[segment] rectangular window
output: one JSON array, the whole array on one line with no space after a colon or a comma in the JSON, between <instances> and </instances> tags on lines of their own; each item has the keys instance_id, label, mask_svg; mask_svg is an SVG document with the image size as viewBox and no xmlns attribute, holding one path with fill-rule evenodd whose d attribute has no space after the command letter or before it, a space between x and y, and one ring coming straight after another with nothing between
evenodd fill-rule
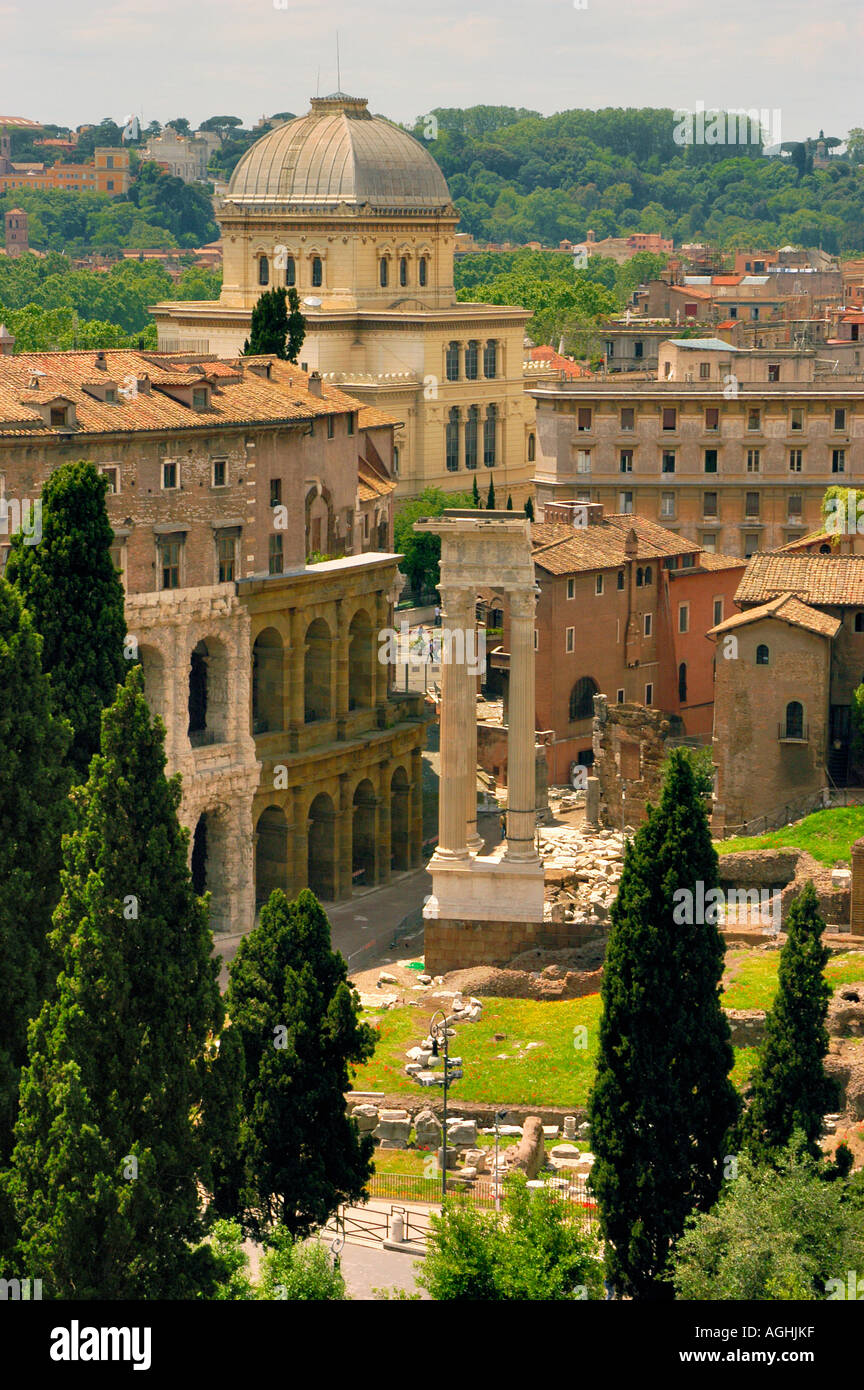
<instances>
[{"instance_id":1,"label":"rectangular window","mask_svg":"<svg viewBox=\"0 0 864 1390\"><path fill-rule=\"evenodd\" d=\"M845 449L836 449L832 451L832 473L841 473L845 472Z\"/></svg>"},{"instance_id":2,"label":"rectangular window","mask_svg":"<svg viewBox=\"0 0 864 1390\"><path fill-rule=\"evenodd\" d=\"M833 428L835 432L845 432L846 428L846 408L835 408L833 412Z\"/></svg>"},{"instance_id":3,"label":"rectangular window","mask_svg":"<svg viewBox=\"0 0 864 1390\"><path fill-rule=\"evenodd\" d=\"M702 546L705 552L713 554L716 553L717 532L704 532L702 535Z\"/></svg>"},{"instance_id":4,"label":"rectangular window","mask_svg":"<svg viewBox=\"0 0 864 1390\"><path fill-rule=\"evenodd\" d=\"M802 472L803 451L800 449L791 449L789 452L789 471L796 473Z\"/></svg>"},{"instance_id":5,"label":"rectangular window","mask_svg":"<svg viewBox=\"0 0 864 1390\"><path fill-rule=\"evenodd\" d=\"M625 703L625 691L623 688L619 688L616 693L616 701L619 705Z\"/></svg>"},{"instance_id":6,"label":"rectangular window","mask_svg":"<svg viewBox=\"0 0 864 1390\"><path fill-rule=\"evenodd\" d=\"M640 340L634 340L634 357L637 359L642 359L644 355L644 343Z\"/></svg>"},{"instance_id":7,"label":"rectangular window","mask_svg":"<svg viewBox=\"0 0 864 1390\"><path fill-rule=\"evenodd\" d=\"M747 427L748 431L761 431L761 411L757 408L752 408L748 410L747 421Z\"/></svg>"},{"instance_id":8,"label":"rectangular window","mask_svg":"<svg viewBox=\"0 0 864 1390\"><path fill-rule=\"evenodd\" d=\"M645 686L645 706L651 706L653 702L653 684L648 682Z\"/></svg>"},{"instance_id":9,"label":"rectangular window","mask_svg":"<svg viewBox=\"0 0 864 1390\"><path fill-rule=\"evenodd\" d=\"M717 473L718 469L718 453L716 449L706 449L704 452L704 471L707 473Z\"/></svg>"},{"instance_id":10,"label":"rectangular window","mask_svg":"<svg viewBox=\"0 0 864 1390\"><path fill-rule=\"evenodd\" d=\"M355 417L354 413L350 413L347 418L347 432L348 436L353 436L355 432Z\"/></svg>"},{"instance_id":11,"label":"rectangular window","mask_svg":"<svg viewBox=\"0 0 864 1390\"><path fill-rule=\"evenodd\" d=\"M52 428L58 428L66 425L67 421L67 411L66 407L50 407L50 424Z\"/></svg>"},{"instance_id":12,"label":"rectangular window","mask_svg":"<svg viewBox=\"0 0 864 1390\"><path fill-rule=\"evenodd\" d=\"M690 606L689 602L683 602L679 604L678 613L678 630L680 634L685 634L689 632L689 614Z\"/></svg>"},{"instance_id":13,"label":"rectangular window","mask_svg":"<svg viewBox=\"0 0 864 1390\"><path fill-rule=\"evenodd\" d=\"M576 464L578 473L590 473L591 469L591 450L578 450Z\"/></svg>"},{"instance_id":14,"label":"rectangular window","mask_svg":"<svg viewBox=\"0 0 864 1390\"><path fill-rule=\"evenodd\" d=\"M675 492L664 491L661 494L660 517L666 519L674 518L675 514Z\"/></svg>"},{"instance_id":15,"label":"rectangular window","mask_svg":"<svg viewBox=\"0 0 864 1390\"><path fill-rule=\"evenodd\" d=\"M715 491L707 491L703 493L703 517L716 518L718 515L718 493Z\"/></svg>"},{"instance_id":16,"label":"rectangular window","mask_svg":"<svg viewBox=\"0 0 864 1390\"><path fill-rule=\"evenodd\" d=\"M661 470L664 473L675 473L675 451L663 451Z\"/></svg>"},{"instance_id":17,"label":"rectangular window","mask_svg":"<svg viewBox=\"0 0 864 1390\"><path fill-rule=\"evenodd\" d=\"M192 408L197 411L202 411L207 409L208 403L208 389L206 388L194 388L192 392Z\"/></svg>"},{"instance_id":18,"label":"rectangular window","mask_svg":"<svg viewBox=\"0 0 864 1390\"><path fill-rule=\"evenodd\" d=\"M327 439L333 439L335 435L335 417L330 414L327 418Z\"/></svg>"},{"instance_id":19,"label":"rectangular window","mask_svg":"<svg viewBox=\"0 0 864 1390\"><path fill-rule=\"evenodd\" d=\"M756 473L760 472L760 449L749 449L747 452L747 473Z\"/></svg>"},{"instance_id":20,"label":"rectangular window","mask_svg":"<svg viewBox=\"0 0 864 1390\"><path fill-rule=\"evenodd\" d=\"M598 573L595 577L595 595L599 596L603 594L603 575Z\"/></svg>"},{"instance_id":21,"label":"rectangular window","mask_svg":"<svg viewBox=\"0 0 864 1390\"><path fill-rule=\"evenodd\" d=\"M795 432L801 432L803 428L804 413L803 408L792 408L790 415L790 431Z\"/></svg>"},{"instance_id":22,"label":"rectangular window","mask_svg":"<svg viewBox=\"0 0 864 1390\"><path fill-rule=\"evenodd\" d=\"M176 489L178 485L178 465L176 460L167 460L162 462L162 486L163 490L167 490Z\"/></svg>"},{"instance_id":23,"label":"rectangular window","mask_svg":"<svg viewBox=\"0 0 864 1390\"><path fill-rule=\"evenodd\" d=\"M592 408L588 407L578 407L578 421L577 426L578 432L586 432L591 430L592 426Z\"/></svg>"},{"instance_id":24,"label":"rectangular window","mask_svg":"<svg viewBox=\"0 0 864 1390\"><path fill-rule=\"evenodd\" d=\"M539 638L538 631L535 627L534 632L534 649L536 652L539 648Z\"/></svg>"},{"instance_id":25,"label":"rectangular window","mask_svg":"<svg viewBox=\"0 0 864 1390\"><path fill-rule=\"evenodd\" d=\"M748 491L745 495L745 516L749 518L757 518L760 513L760 494L755 491Z\"/></svg>"},{"instance_id":26,"label":"rectangular window","mask_svg":"<svg viewBox=\"0 0 864 1390\"><path fill-rule=\"evenodd\" d=\"M788 499L788 516L790 520L800 521L802 517L802 494L789 494Z\"/></svg>"},{"instance_id":27,"label":"rectangular window","mask_svg":"<svg viewBox=\"0 0 864 1390\"><path fill-rule=\"evenodd\" d=\"M181 541L176 538L162 539L159 544L159 551L161 575L161 588L166 591L180 588L180 561Z\"/></svg>"},{"instance_id":28,"label":"rectangular window","mask_svg":"<svg viewBox=\"0 0 864 1390\"><path fill-rule=\"evenodd\" d=\"M646 638L650 637L652 633L652 613L647 613L643 615L643 636Z\"/></svg>"},{"instance_id":29,"label":"rectangular window","mask_svg":"<svg viewBox=\"0 0 864 1390\"><path fill-rule=\"evenodd\" d=\"M706 380L710 379L710 362L703 362L699 364L699 375L701 380Z\"/></svg>"},{"instance_id":30,"label":"rectangular window","mask_svg":"<svg viewBox=\"0 0 864 1390\"><path fill-rule=\"evenodd\" d=\"M720 412L718 407L707 407L705 411L705 428L706 432L716 432L719 428L719 420Z\"/></svg>"},{"instance_id":31,"label":"rectangular window","mask_svg":"<svg viewBox=\"0 0 864 1390\"><path fill-rule=\"evenodd\" d=\"M677 409L673 407L664 407L662 413L662 427L664 431L675 431L677 427Z\"/></svg>"},{"instance_id":32,"label":"rectangular window","mask_svg":"<svg viewBox=\"0 0 864 1390\"><path fill-rule=\"evenodd\" d=\"M625 576L623 570L619 570L617 573L617 588L619 591L623 591L625 584Z\"/></svg>"},{"instance_id":33,"label":"rectangular window","mask_svg":"<svg viewBox=\"0 0 864 1390\"><path fill-rule=\"evenodd\" d=\"M113 495L119 493L120 487L120 479L119 468L116 466L102 466L99 471L107 479L107 495Z\"/></svg>"},{"instance_id":34,"label":"rectangular window","mask_svg":"<svg viewBox=\"0 0 864 1390\"><path fill-rule=\"evenodd\" d=\"M621 473L632 473L633 469L633 449L625 449L620 451L620 463L619 465Z\"/></svg>"},{"instance_id":35,"label":"rectangular window","mask_svg":"<svg viewBox=\"0 0 864 1390\"><path fill-rule=\"evenodd\" d=\"M780 363L776 364L768 364L768 382L780 382Z\"/></svg>"},{"instance_id":36,"label":"rectangular window","mask_svg":"<svg viewBox=\"0 0 864 1390\"><path fill-rule=\"evenodd\" d=\"M227 461L224 459L214 459L212 465L212 483L213 487L222 487L226 486L227 480Z\"/></svg>"},{"instance_id":37,"label":"rectangular window","mask_svg":"<svg viewBox=\"0 0 864 1390\"><path fill-rule=\"evenodd\" d=\"M722 597L713 599L713 625L715 626L723 621L724 601Z\"/></svg>"},{"instance_id":38,"label":"rectangular window","mask_svg":"<svg viewBox=\"0 0 864 1390\"><path fill-rule=\"evenodd\" d=\"M217 537L218 583L232 582L235 578L235 568L236 540L234 535L221 533Z\"/></svg>"},{"instance_id":39,"label":"rectangular window","mask_svg":"<svg viewBox=\"0 0 864 1390\"><path fill-rule=\"evenodd\" d=\"M574 653L575 631L575 627L568 627L565 631L565 649L566 653Z\"/></svg>"},{"instance_id":40,"label":"rectangular window","mask_svg":"<svg viewBox=\"0 0 864 1390\"><path fill-rule=\"evenodd\" d=\"M633 491L619 492L619 512L623 514L631 514L633 511Z\"/></svg>"},{"instance_id":41,"label":"rectangular window","mask_svg":"<svg viewBox=\"0 0 864 1390\"><path fill-rule=\"evenodd\" d=\"M749 558L759 549L759 537L758 533L745 533L744 538L744 552L745 558Z\"/></svg>"},{"instance_id":42,"label":"rectangular window","mask_svg":"<svg viewBox=\"0 0 864 1390\"><path fill-rule=\"evenodd\" d=\"M283 537L281 533L274 533L269 536L268 571L270 575L281 574L283 569Z\"/></svg>"},{"instance_id":43,"label":"rectangular window","mask_svg":"<svg viewBox=\"0 0 864 1390\"><path fill-rule=\"evenodd\" d=\"M571 600L575 598L575 578L569 577L567 580L567 599Z\"/></svg>"},{"instance_id":44,"label":"rectangular window","mask_svg":"<svg viewBox=\"0 0 864 1390\"><path fill-rule=\"evenodd\" d=\"M622 432L632 432L635 428L635 409L632 407L622 407L620 414L620 428Z\"/></svg>"},{"instance_id":45,"label":"rectangular window","mask_svg":"<svg viewBox=\"0 0 864 1390\"><path fill-rule=\"evenodd\" d=\"M281 505L281 478L271 478L270 483L270 507Z\"/></svg>"}]
</instances>

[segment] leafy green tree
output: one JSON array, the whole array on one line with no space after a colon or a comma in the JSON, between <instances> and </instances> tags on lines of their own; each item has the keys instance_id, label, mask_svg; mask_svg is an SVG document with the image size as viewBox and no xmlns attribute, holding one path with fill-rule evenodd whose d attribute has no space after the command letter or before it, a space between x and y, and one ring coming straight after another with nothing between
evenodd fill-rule
<instances>
[{"instance_id":1,"label":"leafy green tree","mask_svg":"<svg viewBox=\"0 0 864 1390\"><path fill-rule=\"evenodd\" d=\"M490 510L494 510L496 506L496 502L494 484L494 479L492 474L490 474L486 505L486 509Z\"/></svg>"},{"instance_id":2,"label":"leafy green tree","mask_svg":"<svg viewBox=\"0 0 864 1390\"><path fill-rule=\"evenodd\" d=\"M164 728L151 719L144 696L142 668L134 667L102 721L101 751L92 759L89 780L75 795L75 827L64 843L63 895L54 915L53 943L63 962L56 989L29 1031L29 1060L23 1074L15 1146L7 1186L22 1230L18 1261L25 1273L44 1277L46 1294L54 1298L183 1298L209 1291L214 1274L211 1254L197 1247L203 1232L199 1186L208 1169L201 1120L205 1055L216 1046L223 1018L206 903L195 895L187 863L188 833L179 826L180 778L165 779Z\"/></svg>"},{"instance_id":3,"label":"leafy green tree","mask_svg":"<svg viewBox=\"0 0 864 1390\"><path fill-rule=\"evenodd\" d=\"M484 1301L512 1300L567 1301L602 1298L602 1280L596 1240L582 1222L580 1213L558 1198L551 1189L529 1192L524 1177L517 1175L508 1182L503 1214L482 1212L457 1198L448 1200L440 1216L432 1216L426 1259L417 1280L435 1300Z\"/></svg>"},{"instance_id":4,"label":"leafy green tree","mask_svg":"<svg viewBox=\"0 0 864 1390\"><path fill-rule=\"evenodd\" d=\"M6 1164L12 1151L21 1070L27 1058L27 1026L39 1011L54 978L47 937L60 891L61 836L67 822L69 777L64 762L72 730L54 714L49 681L41 666L41 642L18 595L5 579L0 578L0 743L0 879L4 885L0 900L0 1168ZM0 1253L7 1255L16 1236L14 1222L0 1195Z\"/></svg>"},{"instance_id":5,"label":"leafy green tree","mask_svg":"<svg viewBox=\"0 0 864 1390\"><path fill-rule=\"evenodd\" d=\"M618 895L611 909L612 924L601 991L603 1005L596 1076L588 1107L595 1161L590 1180L598 1200L609 1277L618 1293L644 1299L670 1298L669 1255L691 1211L710 1209L720 1188L728 1131L738 1115L738 1099L729 1077L733 1062L729 1028L719 1001L724 949L715 921L698 907L717 882L717 858L690 762L678 748L672 752L660 800L627 848Z\"/></svg>"},{"instance_id":6,"label":"leafy green tree","mask_svg":"<svg viewBox=\"0 0 864 1390\"><path fill-rule=\"evenodd\" d=\"M695 1301L739 1300L743 1302L764 1301L824 1300L833 1290L828 1281L839 1278L845 1286L848 1271L864 1268L864 1223L848 1182L826 1182L803 1144L794 1144L775 1156L773 1165L760 1166L747 1154L741 1156L737 1177L726 1183L712 1212L692 1215L673 1255L673 1281L677 1298Z\"/></svg>"},{"instance_id":7,"label":"leafy green tree","mask_svg":"<svg viewBox=\"0 0 864 1390\"><path fill-rule=\"evenodd\" d=\"M394 541L397 552L403 556L401 567L415 593L429 592L437 588L439 577L440 551L440 537L427 533L414 533L413 526L415 521L438 516L447 508L470 509L476 505L473 493L448 494L437 488L427 488L417 497L401 506L394 519Z\"/></svg>"},{"instance_id":8,"label":"leafy green tree","mask_svg":"<svg viewBox=\"0 0 864 1390\"><path fill-rule=\"evenodd\" d=\"M330 923L314 895L306 889L291 903L282 891L274 891L261 913L259 923L243 940L231 965L227 1000L232 1033L237 1032L244 1052L243 1115L237 1163L227 1164L216 1194L221 1212L242 1215L247 1228L259 1234L280 1223L292 1237L304 1237L323 1223L341 1203L362 1198L371 1170L372 1137L360 1135L344 1109L344 1093L350 1086L352 1065L368 1059L374 1048L374 1034L359 1018L359 1002L348 982L345 959L330 947Z\"/></svg>"},{"instance_id":9,"label":"leafy green tree","mask_svg":"<svg viewBox=\"0 0 864 1390\"><path fill-rule=\"evenodd\" d=\"M764 1037L748 1091L749 1105L742 1119L742 1143L758 1159L766 1161L789 1144L795 1131L802 1131L812 1156L818 1155L823 1115L834 1107L838 1098L836 1082L826 1074L824 1066L829 1040L825 1022L832 989L823 975L830 953L822 939L825 926L812 880L807 882L790 906L785 924L786 940L780 956L777 994L767 1019Z\"/></svg>"},{"instance_id":10,"label":"leafy green tree","mask_svg":"<svg viewBox=\"0 0 864 1390\"><path fill-rule=\"evenodd\" d=\"M253 1282L249 1270L249 1259L243 1247L243 1231L238 1223L222 1219L214 1223L209 1242L218 1267L218 1282L213 1298L222 1301L258 1300L271 1301L346 1301L349 1297L340 1269L320 1240L306 1243L294 1239L280 1226L267 1234L267 1244L261 1260L259 1281Z\"/></svg>"},{"instance_id":11,"label":"leafy green tree","mask_svg":"<svg viewBox=\"0 0 864 1390\"><path fill-rule=\"evenodd\" d=\"M252 313L249 338L244 345L244 355L272 354L284 360L296 361L305 336L305 319L300 310L297 289L279 287L262 293Z\"/></svg>"},{"instance_id":12,"label":"leafy green tree","mask_svg":"<svg viewBox=\"0 0 864 1390\"><path fill-rule=\"evenodd\" d=\"M13 536L5 576L16 588L42 638L42 666L51 676L56 708L72 725L73 739L68 755L78 779L84 780L92 755L99 749L101 711L112 703L126 673L124 599L122 584L109 552L114 537L105 507L106 479L88 462L62 464L48 479L42 491L42 539L38 545L28 545L22 531Z\"/></svg>"}]
</instances>

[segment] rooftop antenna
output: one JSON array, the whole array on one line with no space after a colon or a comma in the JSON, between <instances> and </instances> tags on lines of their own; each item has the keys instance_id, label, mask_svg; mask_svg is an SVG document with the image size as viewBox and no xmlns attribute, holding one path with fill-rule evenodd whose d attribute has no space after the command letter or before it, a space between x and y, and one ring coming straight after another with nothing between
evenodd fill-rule
<instances>
[{"instance_id":1,"label":"rooftop antenna","mask_svg":"<svg viewBox=\"0 0 864 1390\"><path fill-rule=\"evenodd\" d=\"M340 60L339 37L338 31L336 31L336 45L337 67L337 90L341 92L341 69Z\"/></svg>"},{"instance_id":2,"label":"rooftop antenna","mask_svg":"<svg viewBox=\"0 0 864 1390\"><path fill-rule=\"evenodd\" d=\"M316 88L316 98L320 96L320 65L317 71Z\"/></svg>"}]
</instances>

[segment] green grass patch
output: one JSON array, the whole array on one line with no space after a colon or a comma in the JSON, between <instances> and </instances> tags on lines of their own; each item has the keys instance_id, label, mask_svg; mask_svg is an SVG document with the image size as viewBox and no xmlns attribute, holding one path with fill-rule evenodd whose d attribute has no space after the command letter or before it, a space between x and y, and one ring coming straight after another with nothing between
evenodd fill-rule
<instances>
[{"instance_id":1,"label":"green grass patch","mask_svg":"<svg viewBox=\"0 0 864 1390\"><path fill-rule=\"evenodd\" d=\"M852 843L864 834L864 805L826 809L815 812L795 824L762 835L727 839L715 845L720 856L735 852L787 847L798 848L809 852L818 862L831 865L838 861L849 861Z\"/></svg>"},{"instance_id":2,"label":"green grass patch","mask_svg":"<svg viewBox=\"0 0 864 1390\"><path fill-rule=\"evenodd\" d=\"M780 951L744 951L728 951L726 958L726 972L731 978L722 998L724 1007L732 1009L770 1009L777 991ZM831 957L826 966L825 975L833 990L844 984L864 980L864 953L850 951Z\"/></svg>"}]
</instances>

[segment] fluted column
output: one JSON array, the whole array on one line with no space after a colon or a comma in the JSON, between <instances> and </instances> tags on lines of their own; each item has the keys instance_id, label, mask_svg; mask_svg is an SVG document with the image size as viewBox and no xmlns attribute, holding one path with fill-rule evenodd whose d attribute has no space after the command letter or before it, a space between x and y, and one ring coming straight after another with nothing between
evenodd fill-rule
<instances>
[{"instance_id":1,"label":"fluted column","mask_svg":"<svg viewBox=\"0 0 864 1390\"><path fill-rule=\"evenodd\" d=\"M450 652L442 652L441 678L439 815L439 840L437 856L443 859L465 859L469 857L466 813L471 752L468 732L473 721L476 741L476 703L472 694L472 682L464 657L451 636ZM474 617L474 595L465 588L447 588L441 590L444 623L451 633L467 633ZM476 747L472 766L476 767Z\"/></svg>"},{"instance_id":2,"label":"fluted column","mask_svg":"<svg viewBox=\"0 0 864 1390\"><path fill-rule=\"evenodd\" d=\"M535 860L536 802L535 777L535 673L534 640L535 600L533 591L523 589L510 593L510 663L509 686L507 857L516 860Z\"/></svg>"},{"instance_id":3,"label":"fluted column","mask_svg":"<svg viewBox=\"0 0 864 1390\"><path fill-rule=\"evenodd\" d=\"M464 650L470 688L471 709L466 734L468 745L468 771L466 791L466 840L469 850L476 853L483 849L483 840L477 830L477 722L476 699L477 668L476 621L476 595L471 606L470 621L465 631Z\"/></svg>"}]
</instances>

